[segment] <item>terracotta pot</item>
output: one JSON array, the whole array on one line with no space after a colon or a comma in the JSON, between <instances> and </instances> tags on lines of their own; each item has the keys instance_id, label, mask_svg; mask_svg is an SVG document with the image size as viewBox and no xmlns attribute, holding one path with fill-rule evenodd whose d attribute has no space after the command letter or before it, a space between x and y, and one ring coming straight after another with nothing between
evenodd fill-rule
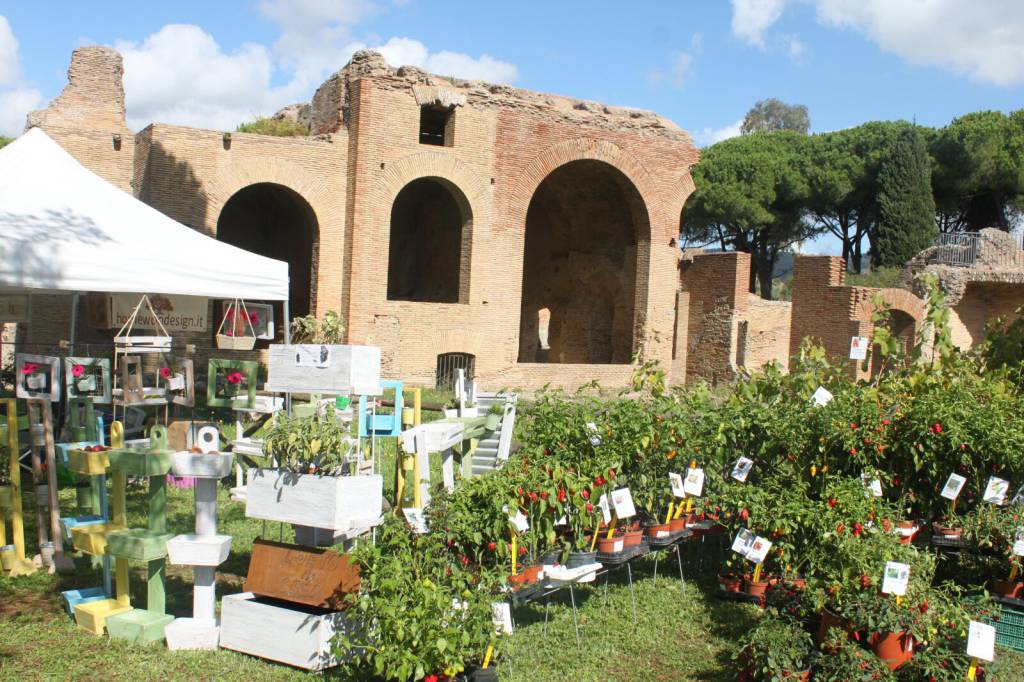
<instances>
[{"instance_id":1,"label":"terracotta pot","mask_svg":"<svg viewBox=\"0 0 1024 682\"><path fill-rule=\"evenodd\" d=\"M600 536L597 542L597 552L605 554L612 554L621 552L625 549L624 538L621 536L614 536L611 538Z\"/></svg>"},{"instance_id":2,"label":"terracotta pot","mask_svg":"<svg viewBox=\"0 0 1024 682\"><path fill-rule=\"evenodd\" d=\"M906 530L913 529L916 525L915 521L911 520L902 520L897 523L897 528Z\"/></svg>"},{"instance_id":3,"label":"terracotta pot","mask_svg":"<svg viewBox=\"0 0 1024 682\"><path fill-rule=\"evenodd\" d=\"M1022 594L1024 594L1024 582L1012 582L1008 580L997 580L993 580L993 592L1002 597L1016 599L1020 599Z\"/></svg>"},{"instance_id":4,"label":"terracotta pot","mask_svg":"<svg viewBox=\"0 0 1024 682\"><path fill-rule=\"evenodd\" d=\"M543 569L542 564L524 567L515 575L509 576L508 582L515 587L521 587L533 584L537 582L539 574Z\"/></svg>"},{"instance_id":5,"label":"terracotta pot","mask_svg":"<svg viewBox=\"0 0 1024 682\"><path fill-rule=\"evenodd\" d=\"M726 592L733 593L739 593L742 581L739 575L732 573L721 573L718 577L718 581Z\"/></svg>"},{"instance_id":6,"label":"terracotta pot","mask_svg":"<svg viewBox=\"0 0 1024 682\"><path fill-rule=\"evenodd\" d=\"M939 522L932 522L932 529L934 534L946 537L954 538L959 538L962 534L962 528L958 528L946 526Z\"/></svg>"},{"instance_id":7,"label":"terracotta pot","mask_svg":"<svg viewBox=\"0 0 1024 682\"><path fill-rule=\"evenodd\" d=\"M686 518L675 518L670 520L670 528L671 532L675 533L680 532L686 529Z\"/></svg>"},{"instance_id":8,"label":"terracotta pot","mask_svg":"<svg viewBox=\"0 0 1024 682\"><path fill-rule=\"evenodd\" d=\"M663 539L669 537L671 534L671 529L670 524L659 524L646 527L646 535L650 538Z\"/></svg>"},{"instance_id":9,"label":"terracotta pot","mask_svg":"<svg viewBox=\"0 0 1024 682\"><path fill-rule=\"evenodd\" d=\"M897 669L913 658L913 637L901 631L896 633L874 633L869 639L870 646L874 652L887 666L892 671Z\"/></svg>"},{"instance_id":10,"label":"terracotta pot","mask_svg":"<svg viewBox=\"0 0 1024 682\"><path fill-rule=\"evenodd\" d=\"M643 531L638 529L634 530L627 530L621 533L625 547L631 547L641 544L643 536Z\"/></svg>"},{"instance_id":11,"label":"terracotta pot","mask_svg":"<svg viewBox=\"0 0 1024 682\"><path fill-rule=\"evenodd\" d=\"M753 597L763 598L768 588L771 584L771 580L768 578L764 578L759 581L754 582L750 576L743 576L742 585L743 592Z\"/></svg>"},{"instance_id":12,"label":"terracotta pot","mask_svg":"<svg viewBox=\"0 0 1024 682\"><path fill-rule=\"evenodd\" d=\"M817 635L817 641L819 645L827 639L828 630L832 628L838 628L843 630L849 634L852 632L852 624L847 620L839 617L827 610L823 610L821 614L820 626Z\"/></svg>"}]
</instances>

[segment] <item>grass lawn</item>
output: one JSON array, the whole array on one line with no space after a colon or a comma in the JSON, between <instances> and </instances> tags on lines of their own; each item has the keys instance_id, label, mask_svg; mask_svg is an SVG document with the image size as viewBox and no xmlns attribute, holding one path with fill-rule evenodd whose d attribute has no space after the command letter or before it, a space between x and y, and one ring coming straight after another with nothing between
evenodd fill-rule
<instances>
[{"instance_id":1,"label":"grass lawn","mask_svg":"<svg viewBox=\"0 0 1024 682\"><path fill-rule=\"evenodd\" d=\"M680 584L675 558L663 556L655 584L651 557L638 562L633 568L637 619L634 625L629 590L624 568L611 574L605 602L604 579L576 591L582 649L577 650L568 591L562 591L552 598L546 637L542 602L515 608L516 631L508 646L509 654L500 664L501 679L522 682L543 680L716 681L736 680L737 671L729 660L737 637L751 626L760 613L755 607L717 600L713 595L717 549L706 549L706 569L701 569L696 545L684 557L685 587ZM133 646L90 635L72 624L63 608L61 590L100 585L100 574L87 556L79 556L75 576L50 576L43 573L15 580L0 577L0 679L227 679L280 680L313 677L304 672L226 650L211 652L169 652L162 644L149 647ZM219 530L233 537L232 554L217 572L219 596L242 591L253 539L264 533L271 539L292 540L291 528L245 518L243 504L229 501L226 484L220 489ZM190 569L168 566L168 612L178 616L191 615L192 578ZM192 491L169 488L168 514L169 532L188 532L193 528ZM128 494L129 522L134 526L145 524L145 490L135 485ZM132 604L145 604L144 567L133 566ZM32 546L35 512L31 497L26 497L26 519ZM74 506L74 490L61 491L65 512ZM392 472L393 444L382 459ZM1000 651L1000 656L1013 656L1024 671L1024 657ZM389 474L385 488L394 489ZM344 678L344 670L332 674Z\"/></svg>"}]
</instances>

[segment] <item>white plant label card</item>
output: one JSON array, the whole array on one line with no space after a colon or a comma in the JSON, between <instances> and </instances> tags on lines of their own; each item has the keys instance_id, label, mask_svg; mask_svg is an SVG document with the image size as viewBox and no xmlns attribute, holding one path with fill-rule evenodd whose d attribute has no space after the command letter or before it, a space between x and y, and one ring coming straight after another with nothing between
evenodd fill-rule
<instances>
[{"instance_id":1,"label":"white plant label card","mask_svg":"<svg viewBox=\"0 0 1024 682\"><path fill-rule=\"evenodd\" d=\"M423 513L422 509L418 508L403 508L402 511L408 523L414 532L418 534L424 534L428 532L427 524L427 520Z\"/></svg>"},{"instance_id":2,"label":"white plant label card","mask_svg":"<svg viewBox=\"0 0 1024 682\"><path fill-rule=\"evenodd\" d=\"M612 503L616 514L619 519L625 519L636 515L636 511L629 487L626 488L621 488L612 492Z\"/></svg>"},{"instance_id":3,"label":"white plant label card","mask_svg":"<svg viewBox=\"0 0 1024 682\"><path fill-rule=\"evenodd\" d=\"M554 525L557 527L564 526L568 524L567 516L563 515L562 517L555 521Z\"/></svg>"},{"instance_id":4,"label":"white plant label card","mask_svg":"<svg viewBox=\"0 0 1024 682\"><path fill-rule=\"evenodd\" d=\"M951 500L956 500L966 482L966 478L960 475L953 473L948 478L941 492L941 497Z\"/></svg>"},{"instance_id":5,"label":"white plant label card","mask_svg":"<svg viewBox=\"0 0 1024 682\"><path fill-rule=\"evenodd\" d=\"M513 632L510 604L506 602L497 602L491 604L493 621L498 635L503 633L511 635Z\"/></svg>"},{"instance_id":6,"label":"white plant label card","mask_svg":"<svg viewBox=\"0 0 1024 682\"><path fill-rule=\"evenodd\" d=\"M510 520L518 532L523 532L529 529L529 522L527 517L523 514L521 510L517 510L515 515L509 518Z\"/></svg>"},{"instance_id":7,"label":"white plant label card","mask_svg":"<svg viewBox=\"0 0 1024 682\"><path fill-rule=\"evenodd\" d=\"M686 495L683 479L681 475L671 471L669 474L671 489L674 496L680 498L684 498Z\"/></svg>"},{"instance_id":8,"label":"white plant label card","mask_svg":"<svg viewBox=\"0 0 1024 682\"><path fill-rule=\"evenodd\" d=\"M755 534L747 529L741 529L735 538L731 547L732 551L745 557L756 539Z\"/></svg>"},{"instance_id":9,"label":"white plant label card","mask_svg":"<svg viewBox=\"0 0 1024 682\"><path fill-rule=\"evenodd\" d=\"M295 355L295 366L299 367L324 368L330 367L332 351L329 345L315 345L301 344L293 347Z\"/></svg>"},{"instance_id":10,"label":"white plant label card","mask_svg":"<svg viewBox=\"0 0 1024 682\"><path fill-rule=\"evenodd\" d=\"M732 478L740 482L746 482L747 479L754 463L753 460L743 456L742 456L737 459L732 470L731 475Z\"/></svg>"},{"instance_id":11,"label":"white plant label card","mask_svg":"<svg viewBox=\"0 0 1024 682\"><path fill-rule=\"evenodd\" d=\"M971 621L969 625L967 652L968 656L990 662L994 660L994 650L996 635L995 627L990 625L975 621Z\"/></svg>"},{"instance_id":12,"label":"white plant label card","mask_svg":"<svg viewBox=\"0 0 1024 682\"><path fill-rule=\"evenodd\" d=\"M873 478L868 474L862 474L862 481L865 487L865 495L869 497L873 496L877 498L882 497L883 493L881 481L877 478Z\"/></svg>"},{"instance_id":13,"label":"white plant label card","mask_svg":"<svg viewBox=\"0 0 1024 682\"><path fill-rule=\"evenodd\" d=\"M702 496L705 474L702 468L688 468L686 478L684 482L684 490L687 495L698 497Z\"/></svg>"},{"instance_id":14,"label":"white plant label card","mask_svg":"<svg viewBox=\"0 0 1024 682\"><path fill-rule=\"evenodd\" d=\"M598 427L595 423L591 422L586 424L587 429L590 431L589 442L595 447L602 445L602 441L599 435Z\"/></svg>"},{"instance_id":15,"label":"white plant label card","mask_svg":"<svg viewBox=\"0 0 1024 682\"><path fill-rule=\"evenodd\" d=\"M185 379L183 375L179 373L174 375L167 380L167 388L172 391L183 390L185 387Z\"/></svg>"},{"instance_id":16,"label":"white plant label card","mask_svg":"<svg viewBox=\"0 0 1024 682\"><path fill-rule=\"evenodd\" d=\"M828 390L823 387L819 386L812 396L812 400L816 405L821 406L827 405L834 397Z\"/></svg>"},{"instance_id":17,"label":"white plant label card","mask_svg":"<svg viewBox=\"0 0 1024 682\"><path fill-rule=\"evenodd\" d=\"M1014 555L1019 556L1024 556L1024 527L1018 527L1015 535L1015 539L1012 550Z\"/></svg>"},{"instance_id":18,"label":"white plant label card","mask_svg":"<svg viewBox=\"0 0 1024 682\"><path fill-rule=\"evenodd\" d=\"M598 502L598 508L601 509L603 522L607 524L611 522L611 515L609 502L606 494L602 494Z\"/></svg>"},{"instance_id":19,"label":"white plant label card","mask_svg":"<svg viewBox=\"0 0 1024 682\"><path fill-rule=\"evenodd\" d=\"M867 351L869 344L869 339L866 337L853 336L855 337L851 337L850 354L850 359L857 360L865 360L867 356Z\"/></svg>"},{"instance_id":20,"label":"white plant label card","mask_svg":"<svg viewBox=\"0 0 1024 682\"><path fill-rule=\"evenodd\" d=\"M989 479L983 498L985 502L991 503L997 505L1004 505L1009 489L1009 482L994 476Z\"/></svg>"},{"instance_id":21,"label":"white plant label card","mask_svg":"<svg viewBox=\"0 0 1024 682\"><path fill-rule=\"evenodd\" d=\"M1013 499L1011 503L1019 506L1024 506L1024 485L1022 485L1017 491Z\"/></svg>"},{"instance_id":22,"label":"white plant label card","mask_svg":"<svg viewBox=\"0 0 1024 682\"><path fill-rule=\"evenodd\" d=\"M772 548L773 543L765 538L757 536L746 553L746 557L755 564L761 564L765 559L769 550Z\"/></svg>"},{"instance_id":23,"label":"white plant label card","mask_svg":"<svg viewBox=\"0 0 1024 682\"><path fill-rule=\"evenodd\" d=\"M905 596L909 580L910 566L907 564L896 562L887 562L884 571L883 582L881 588L882 593L887 594L892 594L898 596Z\"/></svg>"}]
</instances>

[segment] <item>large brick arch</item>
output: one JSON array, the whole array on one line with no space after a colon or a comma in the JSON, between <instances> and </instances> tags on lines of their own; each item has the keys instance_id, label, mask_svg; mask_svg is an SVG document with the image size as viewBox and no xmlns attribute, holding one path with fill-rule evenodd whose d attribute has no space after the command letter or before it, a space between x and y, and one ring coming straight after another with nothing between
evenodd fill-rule
<instances>
[{"instance_id":1,"label":"large brick arch","mask_svg":"<svg viewBox=\"0 0 1024 682\"><path fill-rule=\"evenodd\" d=\"M621 172L637 190L647 214L647 234L638 235L639 241L649 241L651 234L651 226L654 222L650 207L655 204L654 199L658 194L656 186L650 174L634 156L620 147L608 141L591 138L575 138L550 147L537 156L518 177L514 179L508 211L508 223L514 229L525 228L526 216L532 197L545 178L561 166L574 161L592 160L606 163Z\"/></svg>"},{"instance_id":2,"label":"large brick arch","mask_svg":"<svg viewBox=\"0 0 1024 682\"><path fill-rule=\"evenodd\" d=\"M925 302L908 290L897 288L884 288L873 291L890 309L903 312L914 319L915 330L919 328L925 312ZM859 302L855 317L862 321L870 321L874 308L871 297L867 297Z\"/></svg>"},{"instance_id":3,"label":"large brick arch","mask_svg":"<svg viewBox=\"0 0 1024 682\"><path fill-rule=\"evenodd\" d=\"M262 183L278 184L292 190L309 204L322 231L324 226L344 223L344 205L333 198L337 190L333 190L327 178L291 162L271 157L261 157L233 163L220 169L213 180L205 184L206 204L206 232L215 237L218 218L226 203L240 190L251 185Z\"/></svg>"}]
</instances>

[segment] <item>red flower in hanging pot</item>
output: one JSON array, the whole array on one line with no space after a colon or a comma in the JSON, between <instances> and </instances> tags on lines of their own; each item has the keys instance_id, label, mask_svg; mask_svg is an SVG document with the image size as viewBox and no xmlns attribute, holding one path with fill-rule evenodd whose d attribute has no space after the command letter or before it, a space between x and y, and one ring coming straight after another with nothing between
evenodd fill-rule
<instances>
[{"instance_id":1,"label":"red flower in hanging pot","mask_svg":"<svg viewBox=\"0 0 1024 682\"><path fill-rule=\"evenodd\" d=\"M241 383L244 377L242 373L237 371L229 373L226 377L226 381L230 384L236 385Z\"/></svg>"},{"instance_id":2,"label":"red flower in hanging pot","mask_svg":"<svg viewBox=\"0 0 1024 682\"><path fill-rule=\"evenodd\" d=\"M171 372L170 368L166 367L161 367L159 374L161 378L166 379L171 378Z\"/></svg>"},{"instance_id":3,"label":"red flower in hanging pot","mask_svg":"<svg viewBox=\"0 0 1024 682\"><path fill-rule=\"evenodd\" d=\"M71 371L72 377L79 378L83 376L85 372L85 367L81 364L73 364Z\"/></svg>"}]
</instances>

